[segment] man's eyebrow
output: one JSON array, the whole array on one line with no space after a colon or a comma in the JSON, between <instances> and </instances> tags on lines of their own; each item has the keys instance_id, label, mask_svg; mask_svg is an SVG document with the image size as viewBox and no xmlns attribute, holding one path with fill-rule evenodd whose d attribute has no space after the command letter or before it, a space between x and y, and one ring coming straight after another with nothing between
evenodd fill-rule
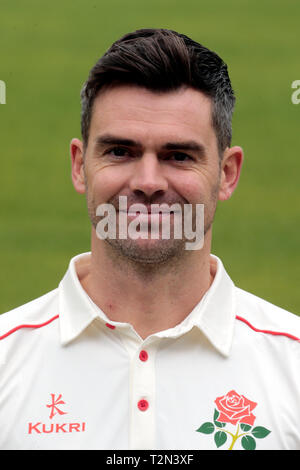
<instances>
[{"instance_id":1,"label":"man's eyebrow","mask_svg":"<svg viewBox=\"0 0 300 470\"><path fill-rule=\"evenodd\" d=\"M100 136L96 137L95 142L95 146L99 148L100 148L106 145L122 145L132 147L142 147L141 143L137 142L133 140L121 137L115 136L113 136L109 134L107 134Z\"/></svg>"},{"instance_id":2,"label":"man's eyebrow","mask_svg":"<svg viewBox=\"0 0 300 470\"><path fill-rule=\"evenodd\" d=\"M130 147L137 147L141 148L143 147L141 142L129 139L123 137L115 136L108 134L96 137L95 142L96 148L100 148L106 145L122 145ZM161 150L179 150L192 151L197 152L202 155L205 155L206 149L204 145L198 142L192 140L186 141L168 142L162 145Z\"/></svg>"},{"instance_id":3,"label":"man's eyebrow","mask_svg":"<svg viewBox=\"0 0 300 470\"><path fill-rule=\"evenodd\" d=\"M168 150L182 150L200 152L198 153L205 154L206 149L204 145L195 141L181 141L177 142L171 142L164 144L162 148Z\"/></svg>"}]
</instances>

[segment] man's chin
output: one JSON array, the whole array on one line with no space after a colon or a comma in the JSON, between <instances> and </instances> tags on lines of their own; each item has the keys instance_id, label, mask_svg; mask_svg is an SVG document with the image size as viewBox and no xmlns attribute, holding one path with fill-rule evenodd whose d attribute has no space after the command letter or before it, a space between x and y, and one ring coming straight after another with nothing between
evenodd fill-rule
<instances>
[{"instance_id":1,"label":"man's chin","mask_svg":"<svg viewBox=\"0 0 300 470\"><path fill-rule=\"evenodd\" d=\"M184 244L183 240L166 240L140 239L133 240L125 239L127 240L111 239L107 238L106 242L113 248L117 255L121 256L137 263L150 265L151 264L165 263L172 259L180 257L184 250Z\"/></svg>"}]
</instances>

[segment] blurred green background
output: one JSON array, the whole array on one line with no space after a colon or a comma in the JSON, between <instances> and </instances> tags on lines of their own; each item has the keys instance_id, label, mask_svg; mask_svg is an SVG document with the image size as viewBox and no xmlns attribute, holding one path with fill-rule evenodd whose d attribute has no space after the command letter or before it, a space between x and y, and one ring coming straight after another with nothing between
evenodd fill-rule
<instances>
[{"instance_id":1,"label":"blurred green background","mask_svg":"<svg viewBox=\"0 0 300 470\"><path fill-rule=\"evenodd\" d=\"M300 200L299 194L300 148L299 133L300 105L293 105L291 83L300 78L299 45L300 1L229 0L225 1L123 0L100 1L94 0L11 1L2 0L0 6L0 36L1 46L0 79L6 81L6 105L0 105L1 171L0 212L0 286L0 312L6 311L39 296L56 287L67 268L69 259L76 254L90 250L90 228L84 196L77 194L71 185L69 143L72 137L80 137L80 89L94 63L116 39L128 32L145 27L164 27L184 33L214 50L227 62L237 100L233 126L233 144L243 146L245 159L239 186L231 199L220 204L217 210L214 232L213 253L221 257L236 285L300 315L299 260Z\"/></svg>"}]
</instances>

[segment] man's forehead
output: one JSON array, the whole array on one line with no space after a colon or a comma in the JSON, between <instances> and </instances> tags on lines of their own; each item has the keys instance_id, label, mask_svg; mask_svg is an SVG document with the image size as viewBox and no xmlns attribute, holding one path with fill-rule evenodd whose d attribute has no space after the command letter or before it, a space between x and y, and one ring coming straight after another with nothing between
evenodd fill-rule
<instances>
[{"instance_id":1,"label":"man's forehead","mask_svg":"<svg viewBox=\"0 0 300 470\"><path fill-rule=\"evenodd\" d=\"M180 108L184 111L187 106L191 112L211 109L211 98L199 90L190 87L184 86L178 89L169 91L153 91L141 86L122 84L104 88L99 92L94 101L94 109L110 110L124 106L130 111L135 107L140 107L147 111L147 110L155 112L159 110L172 111L170 110Z\"/></svg>"},{"instance_id":2,"label":"man's forehead","mask_svg":"<svg viewBox=\"0 0 300 470\"><path fill-rule=\"evenodd\" d=\"M211 99L201 92L192 88L184 87L174 91L162 92L154 92L142 87L130 85L123 85L112 87L100 92L96 97L93 108L91 127L91 133L107 132L111 133L123 127L134 132L140 128L143 130L159 130L167 132L175 138L178 132L190 133L191 137L199 133L215 135L212 127L211 110L212 105Z\"/></svg>"}]
</instances>

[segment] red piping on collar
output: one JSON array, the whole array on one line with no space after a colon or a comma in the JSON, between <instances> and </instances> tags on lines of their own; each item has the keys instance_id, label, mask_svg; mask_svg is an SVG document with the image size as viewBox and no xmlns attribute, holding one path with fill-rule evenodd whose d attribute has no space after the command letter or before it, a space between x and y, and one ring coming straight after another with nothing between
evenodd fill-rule
<instances>
[{"instance_id":1,"label":"red piping on collar","mask_svg":"<svg viewBox=\"0 0 300 470\"><path fill-rule=\"evenodd\" d=\"M297 341L300 341L300 338L299 338L288 333L283 332L279 332L268 330L264 330L255 328L251 323L242 317L240 316L236 316L236 319L241 321L248 325L250 328L256 332L257 332L274 335L277 336L285 336Z\"/></svg>"}]
</instances>

